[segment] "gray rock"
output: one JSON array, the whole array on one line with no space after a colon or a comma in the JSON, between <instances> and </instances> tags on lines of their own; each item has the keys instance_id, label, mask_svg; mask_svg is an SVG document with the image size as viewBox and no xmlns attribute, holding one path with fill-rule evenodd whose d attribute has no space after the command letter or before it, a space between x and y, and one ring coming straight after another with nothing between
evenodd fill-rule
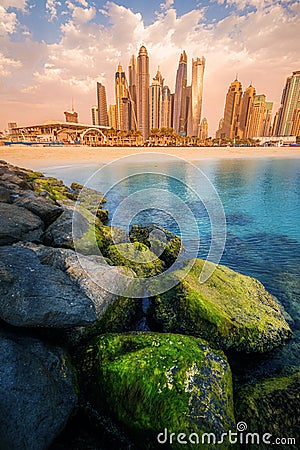
<instances>
[{"instance_id":1,"label":"gray rock","mask_svg":"<svg viewBox=\"0 0 300 450\"><path fill-rule=\"evenodd\" d=\"M59 247L68 248L74 249L73 236L72 228L73 220L73 216L74 212L72 207L69 209L65 209L61 216L53 223L49 226L45 232L44 237L44 243L51 246L55 247ZM88 220L78 213L76 213L76 224L77 238L81 238L88 230L89 224Z\"/></svg>"},{"instance_id":2,"label":"gray rock","mask_svg":"<svg viewBox=\"0 0 300 450\"><path fill-rule=\"evenodd\" d=\"M64 428L68 419L76 406L77 400L74 375L68 356L62 349L46 346L40 340L0 332L0 446L1 450L41 450L46 449Z\"/></svg>"},{"instance_id":3,"label":"gray rock","mask_svg":"<svg viewBox=\"0 0 300 450\"><path fill-rule=\"evenodd\" d=\"M113 285L118 286L118 278L125 274L133 278L135 275L133 271L124 267L110 266L104 263L103 257L94 255L80 255L80 262L74 251L68 249L52 248L41 246L36 246L32 245L31 247L36 253L43 265L47 264L53 267L64 271L80 288L83 293L90 298L94 305L98 320L100 319L108 307L117 297L117 296L104 289L101 285L101 280L105 279L105 285ZM121 290L119 294L124 296L124 284ZM127 286L130 293L130 278ZM89 274L94 275L92 279Z\"/></svg>"},{"instance_id":4,"label":"gray rock","mask_svg":"<svg viewBox=\"0 0 300 450\"><path fill-rule=\"evenodd\" d=\"M44 198L31 191L25 191L24 193L16 198L14 202L15 205L23 207L27 209L33 213L41 218L44 222L46 226L50 225L52 223L63 213L63 209L59 206L55 205L51 201Z\"/></svg>"},{"instance_id":5,"label":"gray rock","mask_svg":"<svg viewBox=\"0 0 300 450\"><path fill-rule=\"evenodd\" d=\"M12 204L4 203L0 202L0 245L5 245L14 243L18 241L39 241L43 232L44 224L40 218L31 212L24 208L22 208Z\"/></svg>"},{"instance_id":6,"label":"gray rock","mask_svg":"<svg viewBox=\"0 0 300 450\"><path fill-rule=\"evenodd\" d=\"M35 253L31 249L14 247L0 247L0 317L9 324L22 327L37 327L64 328L87 325L93 323L96 319L94 306L90 299L80 291L79 287L62 271L48 266L42 265Z\"/></svg>"}]
</instances>

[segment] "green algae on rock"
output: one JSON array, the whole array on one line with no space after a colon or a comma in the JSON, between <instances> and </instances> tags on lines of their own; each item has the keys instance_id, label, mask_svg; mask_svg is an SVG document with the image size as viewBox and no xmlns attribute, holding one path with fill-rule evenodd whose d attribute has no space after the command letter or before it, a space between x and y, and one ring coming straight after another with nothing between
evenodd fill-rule
<instances>
[{"instance_id":1,"label":"green algae on rock","mask_svg":"<svg viewBox=\"0 0 300 450\"><path fill-rule=\"evenodd\" d=\"M281 307L258 280L238 273L222 265L218 265L210 278L204 283L199 283L199 277L203 268L205 261L195 258L191 271L184 277L181 271L174 272L173 276L178 277L179 284L169 291L154 298L152 303L153 317L163 331L193 335L204 338L219 348L250 352L265 352L279 345L285 340L291 336L291 330L284 317Z\"/></svg>"},{"instance_id":2,"label":"green algae on rock","mask_svg":"<svg viewBox=\"0 0 300 450\"><path fill-rule=\"evenodd\" d=\"M153 252L163 261L164 261L167 267L170 267L176 260L182 248L181 239L177 236L169 231L159 226L154 224L145 226L139 225L133 225L130 231L129 236L131 242L139 242L145 245Z\"/></svg>"},{"instance_id":3,"label":"green algae on rock","mask_svg":"<svg viewBox=\"0 0 300 450\"><path fill-rule=\"evenodd\" d=\"M171 433L196 433L201 440L202 433L215 433L217 437L231 429L235 429L234 422L231 371L225 356L221 351L212 350L205 341L191 337L171 334L145 333L131 333L129 334L108 334L96 337L86 348L82 377L89 380L86 387L91 400L99 410L109 410L112 415L128 429L140 448L156 448L158 434L166 429ZM174 443L171 448L181 448L181 445ZM186 448L196 447L189 443ZM218 448L228 448L221 444ZM204 444L202 448L211 448Z\"/></svg>"},{"instance_id":4,"label":"green algae on rock","mask_svg":"<svg viewBox=\"0 0 300 450\"><path fill-rule=\"evenodd\" d=\"M155 254L151 252L147 246L143 244L138 242L128 243L113 245L107 248L107 255L114 265L122 266L126 266L134 270L136 274L140 277L149 277L157 275L163 272L164 268L164 264Z\"/></svg>"},{"instance_id":5,"label":"green algae on rock","mask_svg":"<svg viewBox=\"0 0 300 450\"><path fill-rule=\"evenodd\" d=\"M279 375L244 387L238 392L235 400L237 421L239 420L247 423L247 431L253 433L257 433L261 436L266 433L272 434L271 443L277 438L294 438L295 442L289 442L288 448L295 449L299 449L300 429L299 415L300 405L300 371L290 375ZM264 445L261 441L260 444L251 446L254 450L269 449L270 445Z\"/></svg>"}]
</instances>

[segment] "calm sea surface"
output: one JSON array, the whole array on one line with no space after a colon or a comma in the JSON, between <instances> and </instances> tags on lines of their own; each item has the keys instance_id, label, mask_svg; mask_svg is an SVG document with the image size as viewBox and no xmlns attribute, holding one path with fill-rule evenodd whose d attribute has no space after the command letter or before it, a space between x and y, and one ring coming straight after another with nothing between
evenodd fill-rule
<instances>
[{"instance_id":1,"label":"calm sea surface","mask_svg":"<svg viewBox=\"0 0 300 450\"><path fill-rule=\"evenodd\" d=\"M206 256L211 242L211 224L207 209L215 208L215 204L210 204L210 191L203 180L203 173L207 176L217 192L223 205L227 225L226 243L221 262L239 272L258 278L272 294L277 297L294 320L295 337L287 346L271 353L266 357L251 359L246 363L251 374L281 370L283 367L299 366L300 344L300 159L256 159L208 160L198 161L192 164L182 161L167 160L166 156L163 160L150 160L137 162L124 160L102 170L90 180L89 185L105 193L107 200L107 208L111 213L111 218L120 203L129 197L134 200L136 211L128 218L121 217L114 222L118 225L126 227L126 220L132 223L156 223L176 233L180 233L188 250L197 251L198 240L194 229L189 223L185 208L181 208L182 203L188 207L197 225L200 237L200 248L198 254L201 258ZM46 174L58 177L68 184L77 181L84 184L100 166L82 166L41 168ZM147 203L146 189L159 189L160 205L163 199L164 209L151 200ZM194 191L201 185L201 201ZM137 194L144 191L144 197Z\"/></svg>"}]
</instances>

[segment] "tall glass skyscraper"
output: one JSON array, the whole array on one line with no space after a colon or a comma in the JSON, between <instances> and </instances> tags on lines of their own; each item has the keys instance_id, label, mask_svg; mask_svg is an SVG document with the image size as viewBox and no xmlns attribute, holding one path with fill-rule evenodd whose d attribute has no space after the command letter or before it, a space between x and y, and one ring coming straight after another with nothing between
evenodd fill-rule
<instances>
[{"instance_id":1,"label":"tall glass skyscraper","mask_svg":"<svg viewBox=\"0 0 300 450\"><path fill-rule=\"evenodd\" d=\"M192 80L191 89L189 114L188 123L188 135L200 137L201 129L200 130L201 120L202 105L203 93L203 83L205 64L205 57L200 58L192 59Z\"/></svg>"},{"instance_id":2,"label":"tall glass skyscraper","mask_svg":"<svg viewBox=\"0 0 300 450\"><path fill-rule=\"evenodd\" d=\"M139 129L142 133L144 139L147 140L149 136L149 88L150 84L149 63L149 59L147 51L145 46L141 46L137 60L137 77L138 81L137 86L137 112Z\"/></svg>"},{"instance_id":3,"label":"tall glass skyscraper","mask_svg":"<svg viewBox=\"0 0 300 450\"><path fill-rule=\"evenodd\" d=\"M175 92L174 99L173 124L173 128L178 134L184 127L186 119L186 97L187 75L187 56L185 51L183 51L180 56L179 64L176 76Z\"/></svg>"},{"instance_id":4,"label":"tall glass skyscraper","mask_svg":"<svg viewBox=\"0 0 300 450\"><path fill-rule=\"evenodd\" d=\"M138 128L137 121L137 63L135 55L132 55L130 61L128 70L129 74L129 89L130 111L130 129L136 130Z\"/></svg>"},{"instance_id":5,"label":"tall glass skyscraper","mask_svg":"<svg viewBox=\"0 0 300 450\"><path fill-rule=\"evenodd\" d=\"M276 136L288 136L292 134L293 122L297 105L300 100L300 71L295 71L291 76L287 78L286 84L283 91L279 113L278 121L276 131Z\"/></svg>"},{"instance_id":6,"label":"tall glass skyscraper","mask_svg":"<svg viewBox=\"0 0 300 450\"><path fill-rule=\"evenodd\" d=\"M97 93L98 113L98 125L103 126L108 126L107 102L105 86L98 82L97 83Z\"/></svg>"},{"instance_id":7,"label":"tall glass skyscraper","mask_svg":"<svg viewBox=\"0 0 300 450\"><path fill-rule=\"evenodd\" d=\"M124 100L128 99L128 92L126 86L126 78L125 73L123 70L122 65L119 64L117 71L115 75L115 88L116 110L116 126L117 130L123 130L128 129L128 124L125 124L124 119Z\"/></svg>"}]
</instances>

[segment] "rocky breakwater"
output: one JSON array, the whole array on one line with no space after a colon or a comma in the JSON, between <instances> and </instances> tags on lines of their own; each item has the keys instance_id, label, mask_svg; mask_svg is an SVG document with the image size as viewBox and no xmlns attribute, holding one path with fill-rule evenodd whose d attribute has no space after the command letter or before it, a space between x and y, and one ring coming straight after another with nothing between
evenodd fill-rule
<instances>
[{"instance_id":1,"label":"rocky breakwater","mask_svg":"<svg viewBox=\"0 0 300 450\"><path fill-rule=\"evenodd\" d=\"M181 448L183 440L186 448L194 448L209 433L219 439L222 434L235 429L236 421L248 416L252 406L240 389L236 406L230 361L226 353L229 348L239 352L264 352L284 343L292 335L283 310L258 281L238 274L224 267L218 267L211 278L203 285L198 283L198 276L204 261L194 260L191 272L182 278L179 270L172 275L179 281L173 289L154 298L148 298L148 308L144 309L142 300L131 295L131 281L160 274L172 265L182 250L180 238L156 226L133 226L128 236L120 229L105 225L109 213L103 207L105 201L99 193L89 190L82 208L76 217L77 225L75 235L72 229L74 206L82 187L77 182L68 187L58 180L0 162L0 448L5 450L74 449L139 449L172 448ZM254 427L271 419L266 404L273 405L271 391L278 392L278 402L285 388L292 392L298 377L283 380L246 387L256 403L260 391L266 396L266 402L257 406L251 423ZM125 273L128 285L122 295L113 294L94 281L105 279L105 285L116 286ZM148 238L153 230L158 230L155 241ZM217 448L230 448L225 439ZM207 439L201 447L211 448Z\"/></svg>"}]
</instances>

